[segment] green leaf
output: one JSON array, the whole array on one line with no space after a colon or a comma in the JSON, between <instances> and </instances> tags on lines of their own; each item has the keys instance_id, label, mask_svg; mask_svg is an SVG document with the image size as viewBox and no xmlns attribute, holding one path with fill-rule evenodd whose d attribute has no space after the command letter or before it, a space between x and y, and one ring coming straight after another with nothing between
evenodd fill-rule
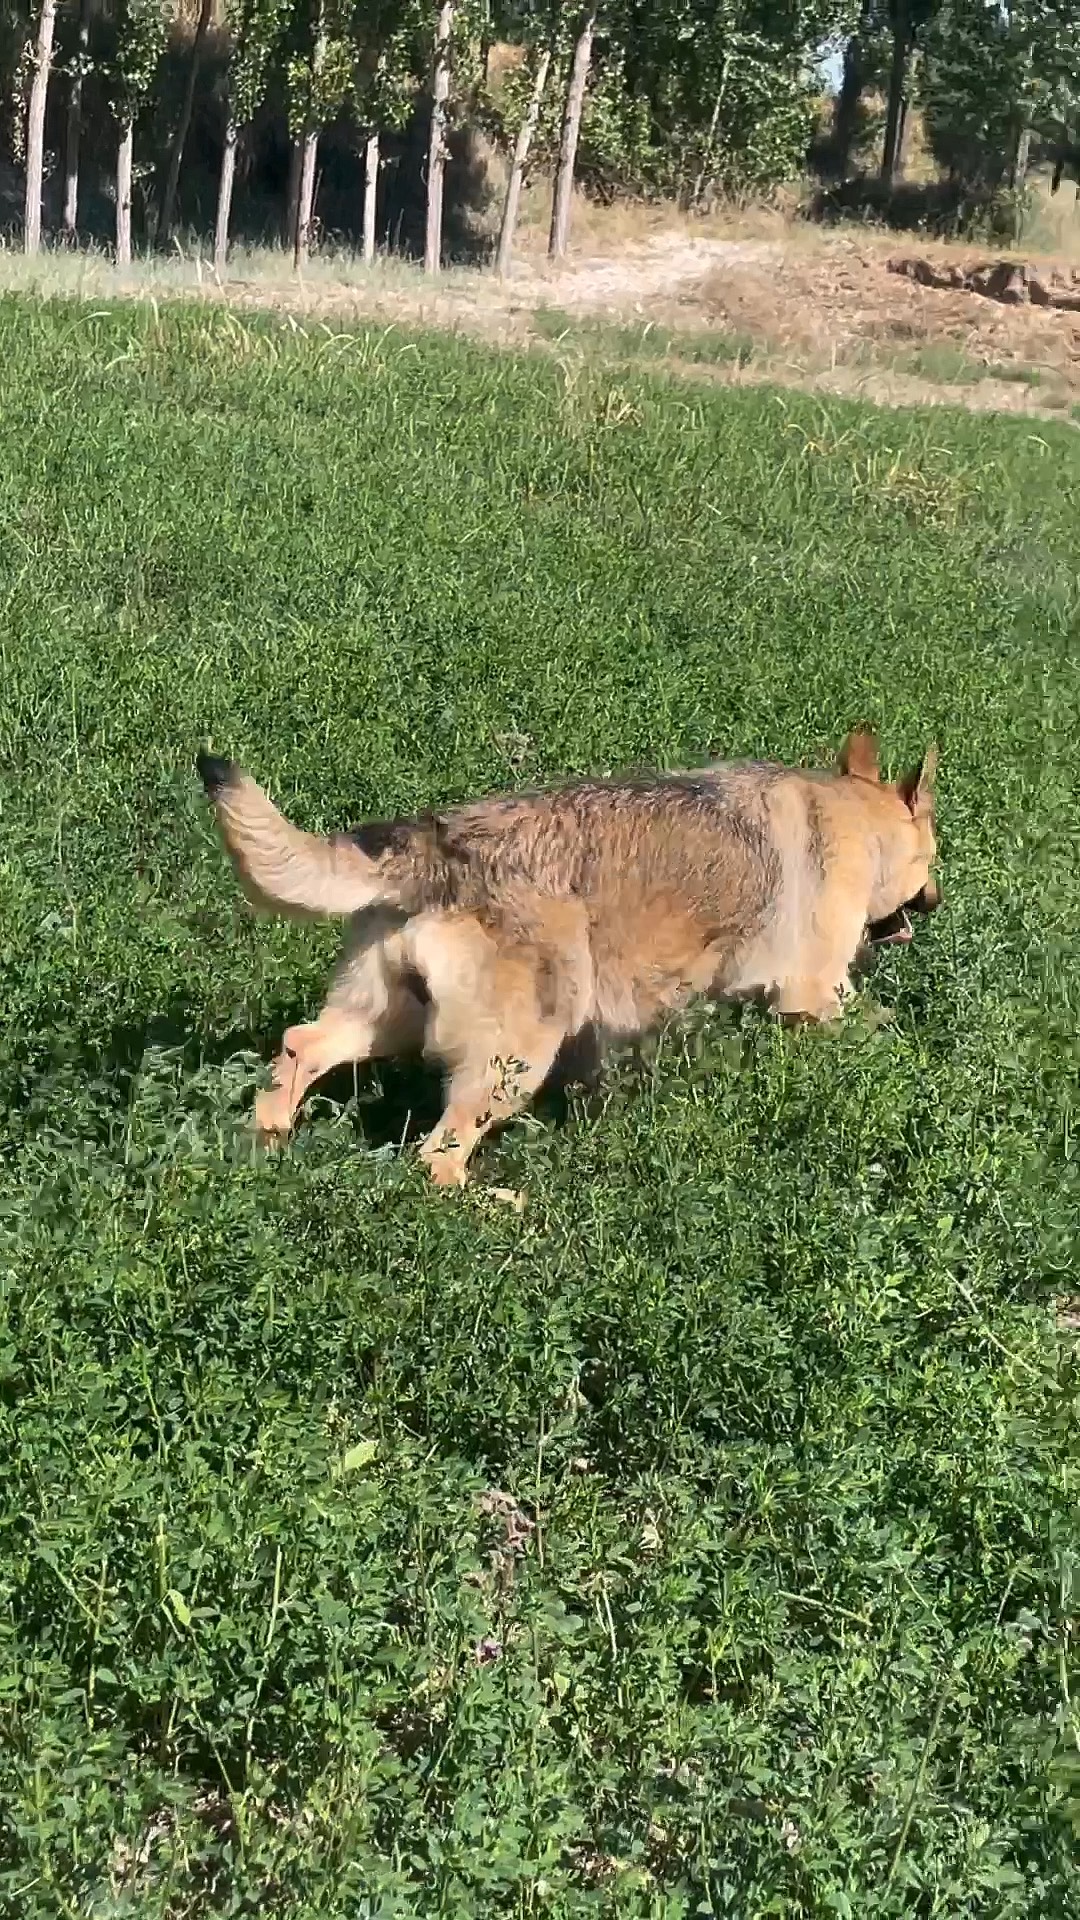
<instances>
[{"instance_id":1,"label":"green leaf","mask_svg":"<svg viewBox=\"0 0 1080 1920\"><path fill-rule=\"evenodd\" d=\"M377 1454L377 1443L369 1439L359 1442L347 1451L340 1462L340 1472L346 1473L355 1471L367 1465Z\"/></svg>"},{"instance_id":2,"label":"green leaf","mask_svg":"<svg viewBox=\"0 0 1080 1920\"><path fill-rule=\"evenodd\" d=\"M166 1596L171 1610L177 1621L183 1628L188 1629L192 1626L192 1615L184 1596L176 1588L170 1588Z\"/></svg>"}]
</instances>

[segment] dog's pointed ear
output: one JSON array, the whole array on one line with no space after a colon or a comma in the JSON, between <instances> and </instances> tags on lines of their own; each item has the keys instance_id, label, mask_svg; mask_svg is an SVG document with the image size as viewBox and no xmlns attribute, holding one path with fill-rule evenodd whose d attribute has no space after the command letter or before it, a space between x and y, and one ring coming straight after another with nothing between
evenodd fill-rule
<instances>
[{"instance_id":1,"label":"dog's pointed ear","mask_svg":"<svg viewBox=\"0 0 1080 1920\"><path fill-rule=\"evenodd\" d=\"M938 750L936 745L930 745L918 766L901 778L897 784L899 792L912 815L916 817L925 812L930 805L938 761Z\"/></svg>"},{"instance_id":2,"label":"dog's pointed ear","mask_svg":"<svg viewBox=\"0 0 1080 1920\"><path fill-rule=\"evenodd\" d=\"M850 732L840 752L838 763L840 774L875 782L880 779L877 744L873 731L865 726Z\"/></svg>"}]
</instances>

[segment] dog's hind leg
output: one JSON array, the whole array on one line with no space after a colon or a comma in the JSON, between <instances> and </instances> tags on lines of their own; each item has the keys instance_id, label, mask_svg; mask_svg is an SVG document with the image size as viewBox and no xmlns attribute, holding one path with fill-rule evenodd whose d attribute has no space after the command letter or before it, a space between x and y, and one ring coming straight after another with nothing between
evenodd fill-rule
<instances>
[{"instance_id":1,"label":"dog's hind leg","mask_svg":"<svg viewBox=\"0 0 1080 1920\"><path fill-rule=\"evenodd\" d=\"M445 1108L439 1123L419 1148L420 1157L436 1185L464 1186L470 1157L485 1134L521 1111L543 1083L551 1069L563 1037L561 1028L531 1022L510 1025L492 1046L484 1046L465 1056L449 1078Z\"/></svg>"},{"instance_id":2,"label":"dog's hind leg","mask_svg":"<svg viewBox=\"0 0 1080 1920\"><path fill-rule=\"evenodd\" d=\"M397 946L401 918L375 911L358 916L325 1008L316 1022L287 1029L282 1051L272 1065L272 1088L257 1095L254 1118L257 1132L265 1138L288 1135L303 1098L313 1083L337 1066L421 1050L428 1012L422 984L403 969Z\"/></svg>"}]
</instances>

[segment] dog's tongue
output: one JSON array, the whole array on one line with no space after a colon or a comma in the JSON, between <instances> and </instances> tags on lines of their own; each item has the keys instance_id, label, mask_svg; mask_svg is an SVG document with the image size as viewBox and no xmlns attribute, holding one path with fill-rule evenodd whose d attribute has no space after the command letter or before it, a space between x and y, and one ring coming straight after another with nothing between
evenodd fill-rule
<instances>
[{"instance_id":1,"label":"dog's tongue","mask_svg":"<svg viewBox=\"0 0 1080 1920\"><path fill-rule=\"evenodd\" d=\"M869 930L871 940L875 945L894 944L904 944L910 942L913 936L913 932L909 917L903 908L882 920L871 923Z\"/></svg>"}]
</instances>

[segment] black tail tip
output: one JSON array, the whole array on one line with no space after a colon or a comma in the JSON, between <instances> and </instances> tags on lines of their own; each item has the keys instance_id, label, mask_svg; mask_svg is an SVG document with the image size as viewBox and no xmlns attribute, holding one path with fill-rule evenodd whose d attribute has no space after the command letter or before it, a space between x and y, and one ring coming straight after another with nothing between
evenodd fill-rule
<instances>
[{"instance_id":1,"label":"black tail tip","mask_svg":"<svg viewBox=\"0 0 1080 1920\"><path fill-rule=\"evenodd\" d=\"M234 782L236 775L235 763L226 759L200 752L196 762L198 772L208 798L213 801Z\"/></svg>"}]
</instances>

